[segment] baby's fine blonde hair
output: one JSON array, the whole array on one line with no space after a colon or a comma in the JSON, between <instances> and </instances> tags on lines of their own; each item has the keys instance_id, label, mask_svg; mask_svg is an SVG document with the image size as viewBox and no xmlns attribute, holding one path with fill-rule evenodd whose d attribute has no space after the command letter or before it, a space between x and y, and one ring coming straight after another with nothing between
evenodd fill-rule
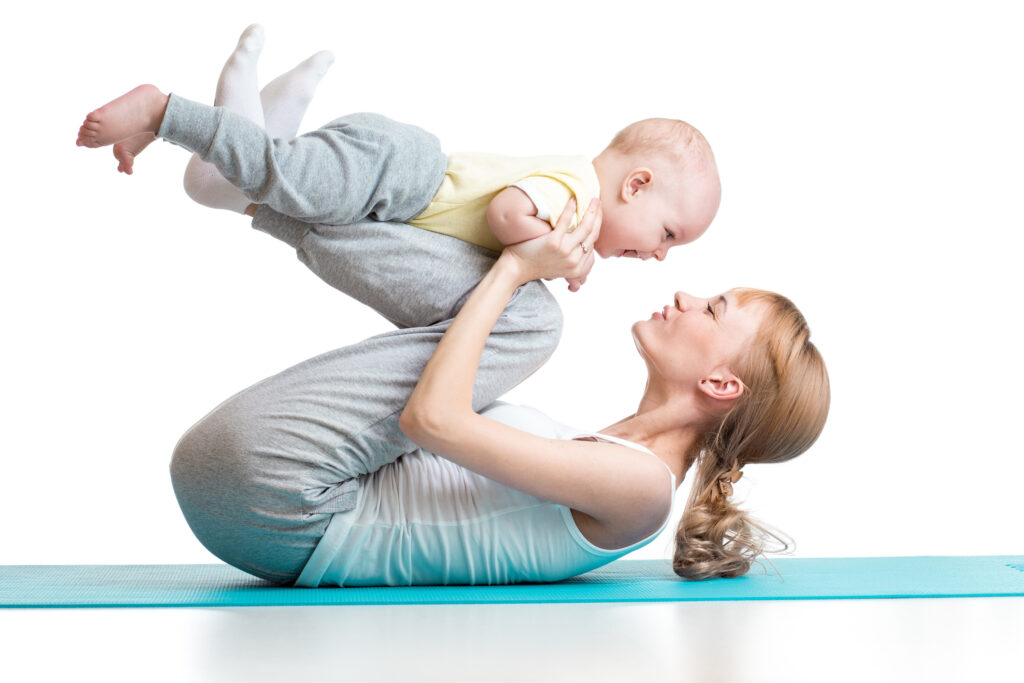
<instances>
[{"instance_id":1,"label":"baby's fine blonde hair","mask_svg":"<svg viewBox=\"0 0 1024 683\"><path fill-rule=\"evenodd\" d=\"M681 120L662 118L649 118L631 124L617 133L607 148L629 156L661 155L666 157L673 163L698 170L716 168L714 156L709 144L701 132L691 125Z\"/></svg>"}]
</instances>

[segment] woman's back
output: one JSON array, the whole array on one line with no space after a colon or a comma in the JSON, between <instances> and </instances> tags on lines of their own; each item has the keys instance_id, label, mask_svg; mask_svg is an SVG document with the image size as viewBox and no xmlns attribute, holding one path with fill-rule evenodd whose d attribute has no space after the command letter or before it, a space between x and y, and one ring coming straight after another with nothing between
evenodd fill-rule
<instances>
[{"instance_id":1,"label":"woman's back","mask_svg":"<svg viewBox=\"0 0 1024 683\"><path fill-rule=\"evenodd\" d=\"M600 549L585 539L574 523L570 509L500 484L420 448L360 480L358 502L353 510L336 514L301 575L296 585L398 585L491 584L556 581L599 567L651 541L661 530L628 547L612 550ZM570 439L584 434L558 423L532 408L496 403L483 413L489 418L547 438Z\"/></svg>"}]
</instances>

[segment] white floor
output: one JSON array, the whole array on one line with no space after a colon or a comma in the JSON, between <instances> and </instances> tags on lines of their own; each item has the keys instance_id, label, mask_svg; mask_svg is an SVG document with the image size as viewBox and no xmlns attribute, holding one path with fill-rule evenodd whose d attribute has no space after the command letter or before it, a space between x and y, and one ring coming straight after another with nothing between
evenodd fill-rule
<instances>
[{"instance_id":1,"label":"white floor","mask_svg":"<svg viewBox=\"0 0 1024 683\"><path fill-rule=\"evenodd\" d=\"M0 610L0 681L247 681L339 680L354 681L646 681L861 681L1024 681L1024 598L522 605L347 606L231 608Z\"/></svg>"}]
</instances>

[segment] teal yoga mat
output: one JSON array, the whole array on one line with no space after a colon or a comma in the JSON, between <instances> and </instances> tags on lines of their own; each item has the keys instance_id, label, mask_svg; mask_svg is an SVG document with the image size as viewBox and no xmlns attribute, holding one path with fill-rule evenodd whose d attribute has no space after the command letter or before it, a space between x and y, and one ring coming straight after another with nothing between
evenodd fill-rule
<instances>
[{"instance_id":1,"label":"teal yoga mat","mask_svg":"<svg viewBox=\"0 0 1024 683\"><path fill-rule=\"evenodd\" d=\"M0 565L0 607L111 607L341 605L492 603L635 602L666 601L961 597L1024 595L1024 556L984 556L980 557L918 557L809 559L783 558L772 561L775 568L756 566L745 577L697 582L680 581L672 572L667 560L621 560L578 577L555 584L526 584L502 586L427 586L380 588L295 588L274 586L225 565Z\"/></svg>"}]
</instances>

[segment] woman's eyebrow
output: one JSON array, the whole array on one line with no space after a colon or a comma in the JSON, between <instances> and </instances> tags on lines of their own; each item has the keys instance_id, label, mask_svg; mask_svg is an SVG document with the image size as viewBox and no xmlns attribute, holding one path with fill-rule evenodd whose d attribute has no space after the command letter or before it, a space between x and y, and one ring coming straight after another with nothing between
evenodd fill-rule
<instances>
[{"instance_id":1,"label":"woman's eyebrow","mask_svg":"<svg viewBox=\"0 0 1024 683\"><path fill-rule=\"evenodd\" d=\"M728 307L728 303L726 298L724 295L720 295L716 300L714 306L722 305L722 311L720 315L725 315L727 311Z\"/></svg>"}]
</instances>

